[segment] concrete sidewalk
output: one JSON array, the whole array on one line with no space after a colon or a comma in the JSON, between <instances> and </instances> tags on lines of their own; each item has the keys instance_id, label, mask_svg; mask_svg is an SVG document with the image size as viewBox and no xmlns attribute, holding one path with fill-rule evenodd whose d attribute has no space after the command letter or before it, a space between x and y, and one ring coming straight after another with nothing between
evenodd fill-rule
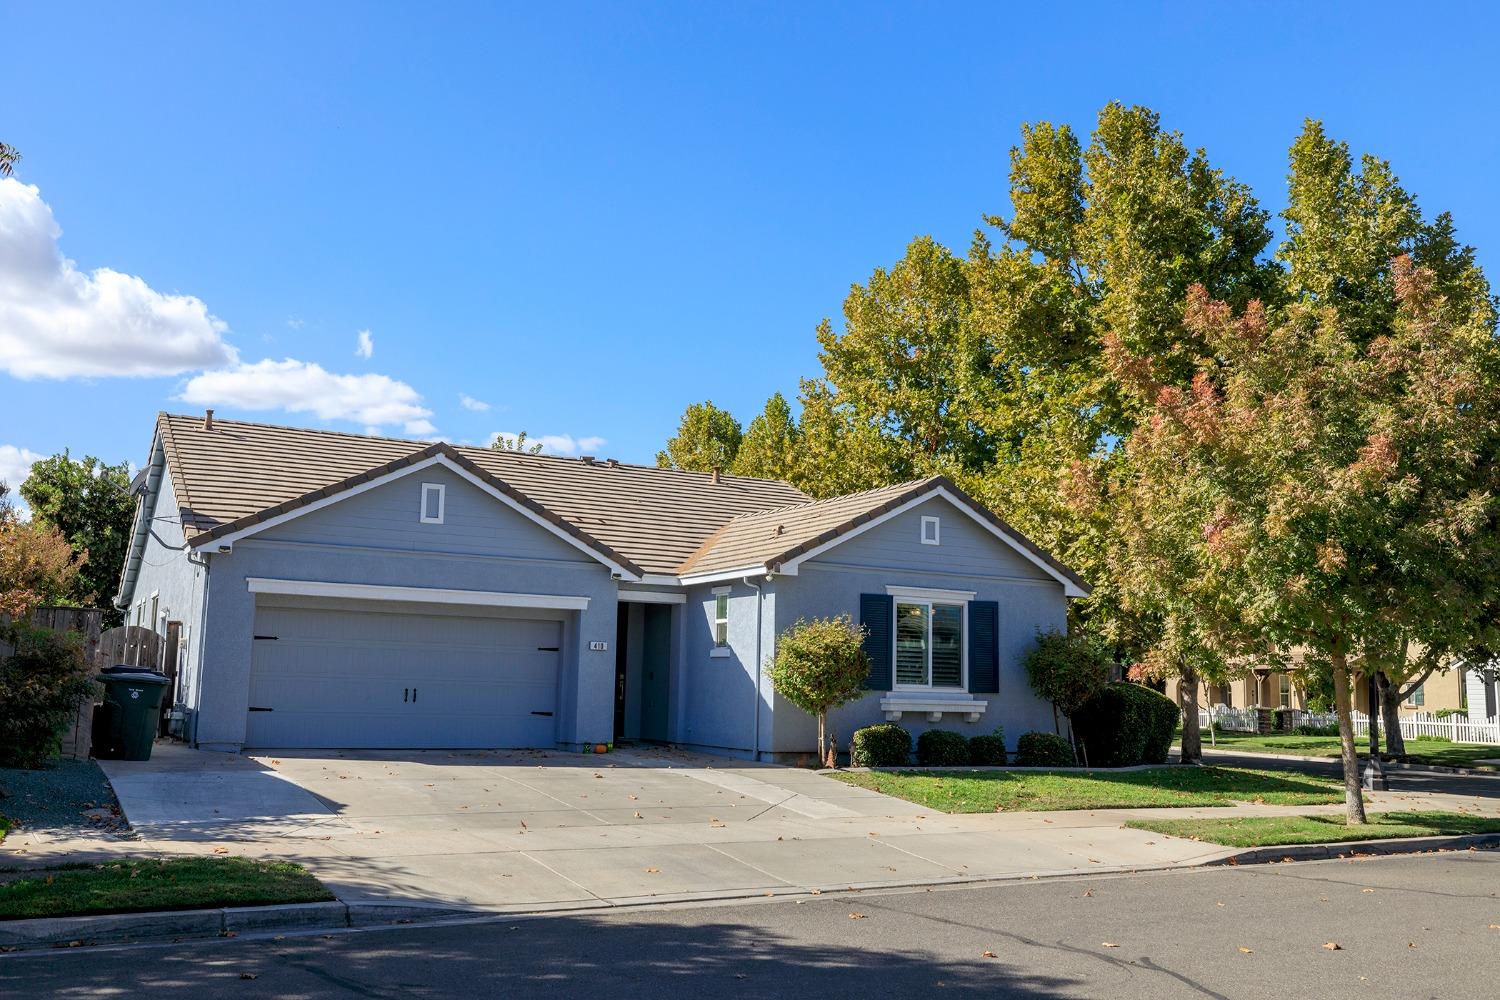
<instances>
[{"instance_id":1,"label":"concrete sidewalk","mask_svg":"<svg viewBox=\"0 0 1500 1000\"><path fill-rule=\"evenodd\" d=\"M148 764L104 764L140 840L108 848L132 854L229 854L300 861L347 903L384 903L498 911L525 911L954 882L1203 864L1233 853L1224 848L1122 828L1126 818L1338 812L1342 807L1284 808L1248 805L1218 808L946 815L800 769L748 764L673 751L628 751L597 757L541 752L288 753L274 757L231 757L163 745ZM1387 792L1369 799L1372 808L1459 808L1497 811L1498 801ZM100 845L39 844L31 854L60 860L73 847L98 851Z\"/></svg>"}]
</instances>

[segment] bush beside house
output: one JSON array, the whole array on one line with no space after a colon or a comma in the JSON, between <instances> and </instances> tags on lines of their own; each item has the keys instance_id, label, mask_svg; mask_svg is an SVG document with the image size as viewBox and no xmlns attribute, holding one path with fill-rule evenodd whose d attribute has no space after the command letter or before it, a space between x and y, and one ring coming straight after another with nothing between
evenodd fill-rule
<instances>
[{"instance_id":1,"label":"bush beside house","mask_svg":"<svg viewBox=\"0 0 1500 1000\"><path fill-rule=\"evenodd\" d=\"M967 766L970 762L969 739L960 733L936 729L923 732L917 740L917 751L918 763L924 766Z\"/></svg>"},{"instance_id":2,"label":"bush beside house","mask_svg":"<svg viewBox=\"0 0 1500 1000\"><path fill-rule=\"evenodd\" d=\"M1093 767L1118 767L1166 763L1180 710L1172 700L1149 688L1131 682L1117 682L1110 684L1076 711L1072 717L1075 737L1083 750L1087 764Z\"/></svg>"},{"instance_id":3,"label":"bush beside house","mask_svg":"<svg viewBox=\"0 0 1500 1000\"><path fill-rule=\"evenodd\" d=\"M93 692L93 681L78 634L10 624L4 628L0 641L14 648L13 652L0 658L0 767L38 767L57 752L60 735L76 711L79 701Z\"/></svg>"},{"instance_id":4,"label":"bush beside house","mask_svg":"<svg viewBox=\"0 0 1500 1000\"><path fill-rule=\"evenodd\" d=\"M853 624L851 616L845 615L832 618L800 619L780 635L769 669L775 691L794 705L815 716L817 721L819 762L829 767L835 766L835 749L826 734L827 712L862 695L870 670L870 663L863 649L865 629Z\"/></svg>"},{"instance_id":5,"label":"bush beside house","mask_svg":"<svg viewBox=\"0 0 1500 1000\"><path fill-rule=\"evenodd\" d=\"M977 735L969 739L969 763L978 766L1004 766L1007 761L1007 752L1003 732L998 728L991 734Z\"/></svg>"},{"instance_id":6,"label":"bush beside house","mask_svg":"<svg viewBox=\"0 0 1500 1000\"><path fill-rule=\"evenodd\" d=\"M911 735L906 729L893 723L883 723L859 729L853 735L850 755L851 765L857 767L901 767L909 764L912 748Z\"/></svg>"},{"instance_id":7,"label":"bush beside house","mask_svg":"<svg viewBox=\"0 0 1500 1000\"><path fill-rule=\"evenodd\" d=\"M1075 762L1072 747L1068 740L1056 734L1033 731L1022 735L1017 743L1016 765L1023 767L1073 767Z\"/></svg>"}]
</instances>

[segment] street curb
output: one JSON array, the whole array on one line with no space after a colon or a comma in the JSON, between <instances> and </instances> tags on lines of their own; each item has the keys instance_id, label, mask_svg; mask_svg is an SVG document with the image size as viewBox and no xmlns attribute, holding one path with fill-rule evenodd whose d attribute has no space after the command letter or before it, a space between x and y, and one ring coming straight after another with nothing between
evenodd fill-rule
<instances>
[{"instance_id":1,"label":"street curb","mask_svg":"<svg viewBox=\"0 0 1500 1000\"><path fill-rule=\"evenodd\" d=\"M1479 850L1500 850L1500 834L1469 835L1379 839L1334 843L1274 846L1246 849L1223 858L1202 862L1201 867L1250 865L1313 860L1347 859L1357 857Z\"/></svg>"},{"instance_id":2,"label":"street curb","mask_svg":"<svg viewBox=\"0 0 1500 1000\"><path fill-rule=\"evenodd\" d=\"M1449 774L1462 776L1500 778L1500 771L1456 767L1445 765L1417 764L1385 760L1382 765L1387 769L1392 769L1415 773ZM1338 764L1340 757L1314 757L1302 755L1265 753L1256 751L1224 749L1205 747L1201 750L1205 757L1210 756L1260 757L1272 760L1298 762L1316 762ZM1360 757L1361 762L1366 761L1368 757Z\"/></svg>"},{"instance_id":3,"label":"street curb","mask_svg":"<svg viewBox=\"0 0 1500 1000\"><path fill-rule=\"evenodd\" d=\"M194 938L230 937L243 933L334 929L444 919L473 915L476 911L419 905L345 903L336 901L251 907L229 907L0 921L0 948L6 951L95 945L171 941Z\"/></svg>"}]
</instances>

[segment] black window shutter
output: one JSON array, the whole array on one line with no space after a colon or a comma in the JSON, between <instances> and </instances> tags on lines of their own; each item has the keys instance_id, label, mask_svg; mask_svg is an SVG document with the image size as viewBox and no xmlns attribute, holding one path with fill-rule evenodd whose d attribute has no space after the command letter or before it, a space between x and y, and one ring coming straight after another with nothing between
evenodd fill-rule
<instances>
[{"instance_id":1,"label":"black window shutter","mask_svg":"<svg viewBox=\"0 0 1500 1000\"><path fill-rule=\"evenodd\" d=\"M867 631L863 648L870 662L870 673L865 686L873 690L890 690L892 685L892 650L893 598L885 594L862 594L860 598L860 622Z\"/></svg>"},{"instance_id":2,"label":"black window shutter","mask_svg":"<svg viewBox=\"0 0 1500 1000\"><path fill-rule=\"evenodd\" d=\"M998 601L971 601L968 608L969 644L968 662L969 676L969 692L974 693L999 693L998 618Z\"/></svg>"}]
</instances>

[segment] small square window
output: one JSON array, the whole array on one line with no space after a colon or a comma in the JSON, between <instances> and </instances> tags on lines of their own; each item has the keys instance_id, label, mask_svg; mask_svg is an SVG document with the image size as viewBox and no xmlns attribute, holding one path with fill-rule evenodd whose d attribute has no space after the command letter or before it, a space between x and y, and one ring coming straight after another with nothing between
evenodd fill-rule
<instances>
[{"instance_id":1,"label":"small square window","mask_svg":"<svg viewBox=\"0 0 1500 1000\"><path fill-rule=\"evenodd\" d=\"M444 520L445 504L445 485L441 484L423 483L421 492L420 523L442 524Z\"/></svg>"},{"instance_id":2,"label":"small square window","mask_svg":"<svg viewBox=\"0 0 1500 1000\"><path fill-rule=\"evenodd\" d=\"M940 545L940 518L936 516L922 516L921 521L921 542L925 545Z\"/></svg>"}]
</instances>

